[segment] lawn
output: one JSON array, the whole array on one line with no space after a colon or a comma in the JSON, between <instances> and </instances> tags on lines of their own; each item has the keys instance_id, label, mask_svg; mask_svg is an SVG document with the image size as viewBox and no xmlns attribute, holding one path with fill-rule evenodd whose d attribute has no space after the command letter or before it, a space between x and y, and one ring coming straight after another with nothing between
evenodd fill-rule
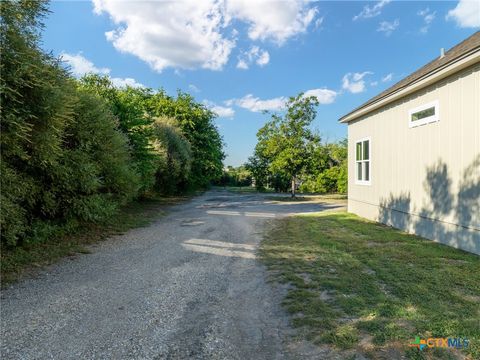
<instances>
[{"instance_id":1,"label":"lawn","mask_svg":"<svg viewBox=\"0 0 480 360\"><path fill-rule=\"evenodd\" d=\"M271 193L274 191L271 189L264 189L260 192L257 188L250 186L245 186L241 187L237 186L231 186L223 187L217 186L216 189L223 189L227 190L231 192L242 194L261 193Z\"/></svg>"},{"instance_id":2,"label":"lawn","mask_svg":"<svg viewBox=\"0 0 480 360\"><path fill-rule=\"evenodd\" d=\"M266 233L260 251L260 255L270 271L272 280L286 285L288 291L283 304L292 316L292 324L299 329L298 334L321 346L326 346L348 358L358 352L369 358L397 358L403 356L414 359L445 358L480 358L480 257L417 237L383 225L368 221L351 214L343 213L330 213L286 218L273 221ZM469 346L463 350L436 348L427 348L422 351L409 345L417 336L423 338L460 337L469 339Z\"/></svg>"},{"instance_id":3,"label":"lawn","mask_svg":"<svg viewBox=\"0 0 480 360\"><path fill-rule=\"evenodd\" d=\"M333 202L335 203L339 201L346 200L348 196L341 194L305 194L299 195L297 194L294 198L290 195L285 195L267 196L265 199L280 202Z\"/></svg>"}]
</instances>

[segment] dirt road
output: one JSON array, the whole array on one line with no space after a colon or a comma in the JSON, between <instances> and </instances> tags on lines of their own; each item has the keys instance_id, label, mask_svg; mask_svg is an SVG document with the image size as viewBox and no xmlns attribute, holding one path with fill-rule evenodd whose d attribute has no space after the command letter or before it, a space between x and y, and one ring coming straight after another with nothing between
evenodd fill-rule
<instances>
[{"instance_id":1,"label":"dirt road","mask_svg":"<svg viewBox=\"0 0 480 360\"><path fill-rule=\"evenodd\" d=\"M293 346L288 336L291 332L286 315L280 305L282 293L267 282L265 269L256 258L256 250L265 221L292 213L308 212L339 208L342 204L286 203L275 202L256 194L237 194L216 189L170 209L168 214L147 227L133 230L92 247L92 253L65 260L42 271L38 276L18 282L2 292L1 307L2 359L253 359L285 359L306 356L309 349Z\"/></svg>"}]
</instances>

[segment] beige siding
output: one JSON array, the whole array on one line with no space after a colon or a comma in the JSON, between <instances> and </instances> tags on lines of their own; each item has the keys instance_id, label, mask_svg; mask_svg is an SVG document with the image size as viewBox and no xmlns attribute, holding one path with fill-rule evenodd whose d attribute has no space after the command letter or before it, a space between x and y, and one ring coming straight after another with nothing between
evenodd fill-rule
<instances>
[{"instance_id":1,"label":"beige siding","mask_svg":"<svg viewBox=\"0 0 480 360\"><path fill-rule=\"evenodd\" d=\"M348 124L349 152L349 211L371 219L380 221L439 242L480 254L480 63L428 87ZM365 137L371 137L371 185L355 185L355 141ZM409 129L408 110L436 100L439 100L439 121Z\"/></svg>"}]
</instances>

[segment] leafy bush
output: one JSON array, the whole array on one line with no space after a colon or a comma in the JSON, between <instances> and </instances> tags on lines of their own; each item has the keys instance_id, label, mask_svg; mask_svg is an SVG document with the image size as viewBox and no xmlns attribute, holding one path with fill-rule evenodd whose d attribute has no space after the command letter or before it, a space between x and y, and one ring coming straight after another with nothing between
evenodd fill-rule
<instances>
[{"instance_id":1,"label":"leafy bush","mask_svg":"<svg viewBox=\"0 0 480 360\"><path fill-rule=\"evenodd\" d=\"M61 68L57 60L41 51L38 46L39 32L42 17L46 11L45 2L9 1L1 1L0 6L2 16L0 36L2 59L0 63L0 90L2 119L1 154L1 190L2 194L1 215L2 242L14 246L25 235L34 216L42 216L45 209L45 204L54 202L43 190L44 185L48 185L47 178L61 157L63 136L65 129L70 121L75 101L73 94L74 90L67 73Z\"/></svg>"},{"instance_id":2,"label":"leafy bush","mask_svg":"<svg viewBox=\"0 0 480 360\"><path fill-rule=\"evenodd\" d=\"M41 20L46 11L44 2L18 1L4 1L0 3L2 13L1 50L2 54L0 83L2 112L1 161L1 228L2 244L13 246L19 245L27 239L39 239L51 236L64 224L73 221L99 221L111 215L117 206L136 196L138 179L130 164L129 146L125 137L118 129L118 124L103 100L85 92L77 90L75 83L57 60L39 48L38 43Z\"/></svg>"},{"instance_id":3,"label":"leafy bush","mask_svg":"<svg viewBox=\"0 0 480 360\"><path fill-rule=\"evenodd\" d=\"M303 193L313 193L317 192L316 189L316 183L314 178L310 177L309 177L303 181L299 187L299 191Z\"/></svg>"},{"instance_id":4,"label":"leafy bush","mask_svg":"<svg viewBox=\"0 0 480 360\"><path fill-rule=\"evenodd\" d=\"M139 176L138 182L140 195L146 193L153 189L155 185L155 175L161 160L156 153L152 145L155 140L152 131L152 127L154 120L145 110L145 102L151 95L151 90L145 89L128 87L123 89L115 88L108 76L103 76L90 74L83 77L80 81L81 88L97 95L105 101L118 120L119 129L126 135L131 149L132 158L136 171Z\"/></svg>"},{"instance_id":5,"label":"leafy bush","mask_svg":"<svg viewBox=\"0 0 480 360\"><path fill-rule=\"evenodd\" d=\"M211 181L221 177L222 173L224 155L222 150L223 141L214 123L215 114L188 94L179 92L177 97L168 96L163 90L155 92L150 89L134 88L116 89L107 76L89 75L81 79L82 86L87 89L99 95L109 103L113 112L118 118L121 130L128 136L137 170L141 177L141 184L140 193L147 192L154 187L164 193L169 193L173 192L168 180L164 185L170 188L159 188L164 180L158 178L158 167L165 166L163 155L159 154L156 119L169 117L171 125L180 131L181 137L189 143L190 149L190 170L187 178L180 182L181 187L174 191L207 187Z\"/></svg>"},{"instance_id":6,"label":"leafy bush","mask_svg":"<svg viewBox=\"0 0 480 360\"><path fill-rule=\"evenodd\" d=\"M155 138L154 147L161 156L161 160L156 173L156 188L160 193L171 194L185 190L190 173L191 161L191 150L190 145L184 136L176 123L175 119L166 117L161 117L156 119L153 128L153 133Z\"/></svg>"},{"instance_id":7,"label":"leafy bush","mask_svg":"<svg viewBox=\"0 0 480 360\"><path fill-rule=\"evenodd\" d=\"M22 178L20 174L14 169L9 167L3 159L0 163L0 168L1 174L0 178L1 184L0 203L1 205L0 218L2 242L10 246L16 245L18 239L24 235L27 229L27 210L23 204L27 202L28 195L31 194L34 186L30 178Z\"/></svg>"},{"instance_id":8,"label":"leafy bush","mask_svg":"<svg viewBox=\"0 0 480 360\"><path fill-rule=\"evenodd\" d=\"M189 94L180 93L175 99L163 93L141 88L116 88L107 76L89 75L78 81L73 79L60 61L42 50L39 45L43 17L47 12L46 1L1 1L0 8L2 15L0 37L2 59L0 63L1 145L0 172L1 199L0 220L2 245L17 246L30 241L38 241L70 231L81 222L100 222L114 215L118 207L138 196L154 190L163 193L175 193L191 187L206 186L213 179L221 174L223 154L221 138L213 122L215 115L202 104L196 102Z\"/></svg>"},{"instance_id":9,"label":"leafy bush","mask_svg":"<svg viewBox=\"0 0 480 360\"><path fill-rule=\"evenodd\" d=\"M328 193L337 192L337 180L339 173L339 166L334 166L327 169L323 172L318 175L316 181L316 192L323 193Z\"/></svg>"},{"instance_id":10,"label":"leafy bush","mask_svg":"<svg viewBox=\"0 0 480 360\"><path fill-rule=\"evenodd\" d=\"M131 158L126 137L118 129L117 123L107 106L102 100L84 91L80 90L78 94L78 102L75 110L76 114L75 119L67 130L67 135L65 139L65 149L60 166L56 170L52 179L58 184L61 190L57 200L62 212L69 218L76 218L87 221L100 221L113 214L117 206L125 203L137 195L139 181L139 177L131 163Z\"/></svg>"},{"instance_id":11,"label":"leafy bush","mask_svg":"<svg viewBox=\"0 0 480 360\"><path fill-rule=\"evenodd\" d=\"M216 115L202 104L195 101L191 95L181 92L177 93L177 97L168 96L163 90L154 94L152 93L147 102L146 110L151 116L158 117L164 116L174 118L183 134L190 144L192 153L191 170L187 186L190 188L204 188L208 186L212 180L218 179L222 176L223 164L222 162L225 156L223 152L223 140L214 122Z\"/></svg>"},{"instance_id":12,"label":"leafy bush","mask_svg":"<svg viewBox=\"0 0 480 360\"><path fill-rule=\"evenodd\" d=\"M341 165L333 166L320 173L316 176L311 176L302 182L299 189L301 192L318 193L322 194L327 193L341 193L343 194L347 192L347 182L346 163Z\"/></svg>"}]
</instances>

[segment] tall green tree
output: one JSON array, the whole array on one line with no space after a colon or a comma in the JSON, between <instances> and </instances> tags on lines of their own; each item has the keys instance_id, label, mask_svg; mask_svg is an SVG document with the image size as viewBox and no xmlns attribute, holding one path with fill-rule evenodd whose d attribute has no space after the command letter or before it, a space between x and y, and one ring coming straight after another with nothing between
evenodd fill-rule
<instances>
[{"instance_id":1,"label":"tall green tree","mask_svg":"<svg viewBox=\"0 0 480 360\"><path fill-rule=\"evenodd\" d=\"M299 189L305 192L328 193L347 193L347 143L346 139L338 142L322 144L318 147L315 154L311 157L306 176L305 176Z\"/></svg>"},{"instance_id":2,"label":"tall green tree","mask_svg":"<svg viewBox=\"0 0 480 360\"><path fill-rule=\"evenodd\" d=\"M282 175L288 177L291 182L291 193L293 198L295 195L297 178L304 174L309 164L310 157L314 154L320 143L320 137L311 130L310 126L316 115L316 108L318 101L316 97L306 97L301 93L295 97L291 97L286 104L286 110L283 115L273 114L270 121L265 124L257 133L258 143L255 150L258 157L266 159L269 164L269 169L272 173Z\"/></svg>"},{"instance_id":3,"label":"tall green tree","mask_svg":"<svg viewBox=\"0 0 480 360\"><path fill-rule=\"evenodd\" d=\"M42 52L39 47L40 34L43 27L43 19L47 12L47 3L42 1L0 1L1 20L0 25L0 75L1 135L0 139L1 153L1 208L0 215L2 239L9 244L16 244L28 229L32 211L37 207L44 177L48 175L51 167L55 165L61 155L62 134L72 114L74 105L73 88L68 81L68 74L62 70L55 58Z\"/></svg>"},{"instance_id":4,"label":"tall green tree","mask_svg":"<svg viewBox=\"0 0 480 360\"><path fill-rule=\"evenodd\" d=\"M261 155L257 148L257 150L251 158L250 156L245 166L251 173L252 175L252 180L254 183L257 190L261 190L265 189L268 184L269 176L270 172L269 171L269 164L267 159Z\"/></svg>"},{"instance_id":5,"label":"tall green tree","mask_svg":"<svg viewBox=\"0 0 480 360\"><path fill-rule=\"evenodd\" d=\"M130 166L131 162L127 140L118 129L116 121L104 101L77 89L75 82L59 60L44 52L39 45L43 17L47 12L46 1L1 1L0 42L2 58L0 64L1 144L1 194L0 218L2 245L15 246L20 245L27 239L43 239L59 228L67 224L84 221L96 221L112 214L117 206L135 195L138 180Z\"/></svg>"},{"instance_id":6,"label":"tall green tree","mask_svg":"<svg viewBox=\"0 0 480 360\"><path fill-rule=\"evenodd\" d=\"M191 175L189 178L190 187L194 188L205 187L209 185L212 180L220 178L222 175L224 154L223 151L223 140L214 122L216 115L204 105L195 101L191 95L179 91L176 97L169 96L163 91L158 91L149 99L148 110L153 116L158 117L165 116L176 119L182 132L191 145L192 156Z\"/></svg>"},{"instance_id":7,"label":"tall green tree","mask_svg":"<svg viewBox=\"0 0 480 360\"><path fill-rule=\"evenodd\" d=\"M156 190L162 193L170 194L175 193L179 193L186 190L187 184L190 174L192 157L190 144L183 134L175 119L166 117L162 117L155 119L153 126L153 132L155 139L154 144L155 150L161 155L161 163L156 172Z\"/></svg>"},{"instance_id":8,"label":"tall green tree","mask_svg":"<svg viewBox=\"0 0 480 360\"><path fill-rule=\"evenodd\" d=\"M154 123L154 118L145 110L147 101L152 97L152 91L148 89L128 87L124 88L119 88L115 87L109 77L95 74L88 74L80 80L81 87L103 98L109 105L111 110L118 120L119 127L127 136L131 149L132 155L136 170L140 177L140 193L142 194L147 192L153 188L155 184L155 174L159 165L160 160L152 145L155 140L152 127Z\"/></svg>"}]
</instances>

